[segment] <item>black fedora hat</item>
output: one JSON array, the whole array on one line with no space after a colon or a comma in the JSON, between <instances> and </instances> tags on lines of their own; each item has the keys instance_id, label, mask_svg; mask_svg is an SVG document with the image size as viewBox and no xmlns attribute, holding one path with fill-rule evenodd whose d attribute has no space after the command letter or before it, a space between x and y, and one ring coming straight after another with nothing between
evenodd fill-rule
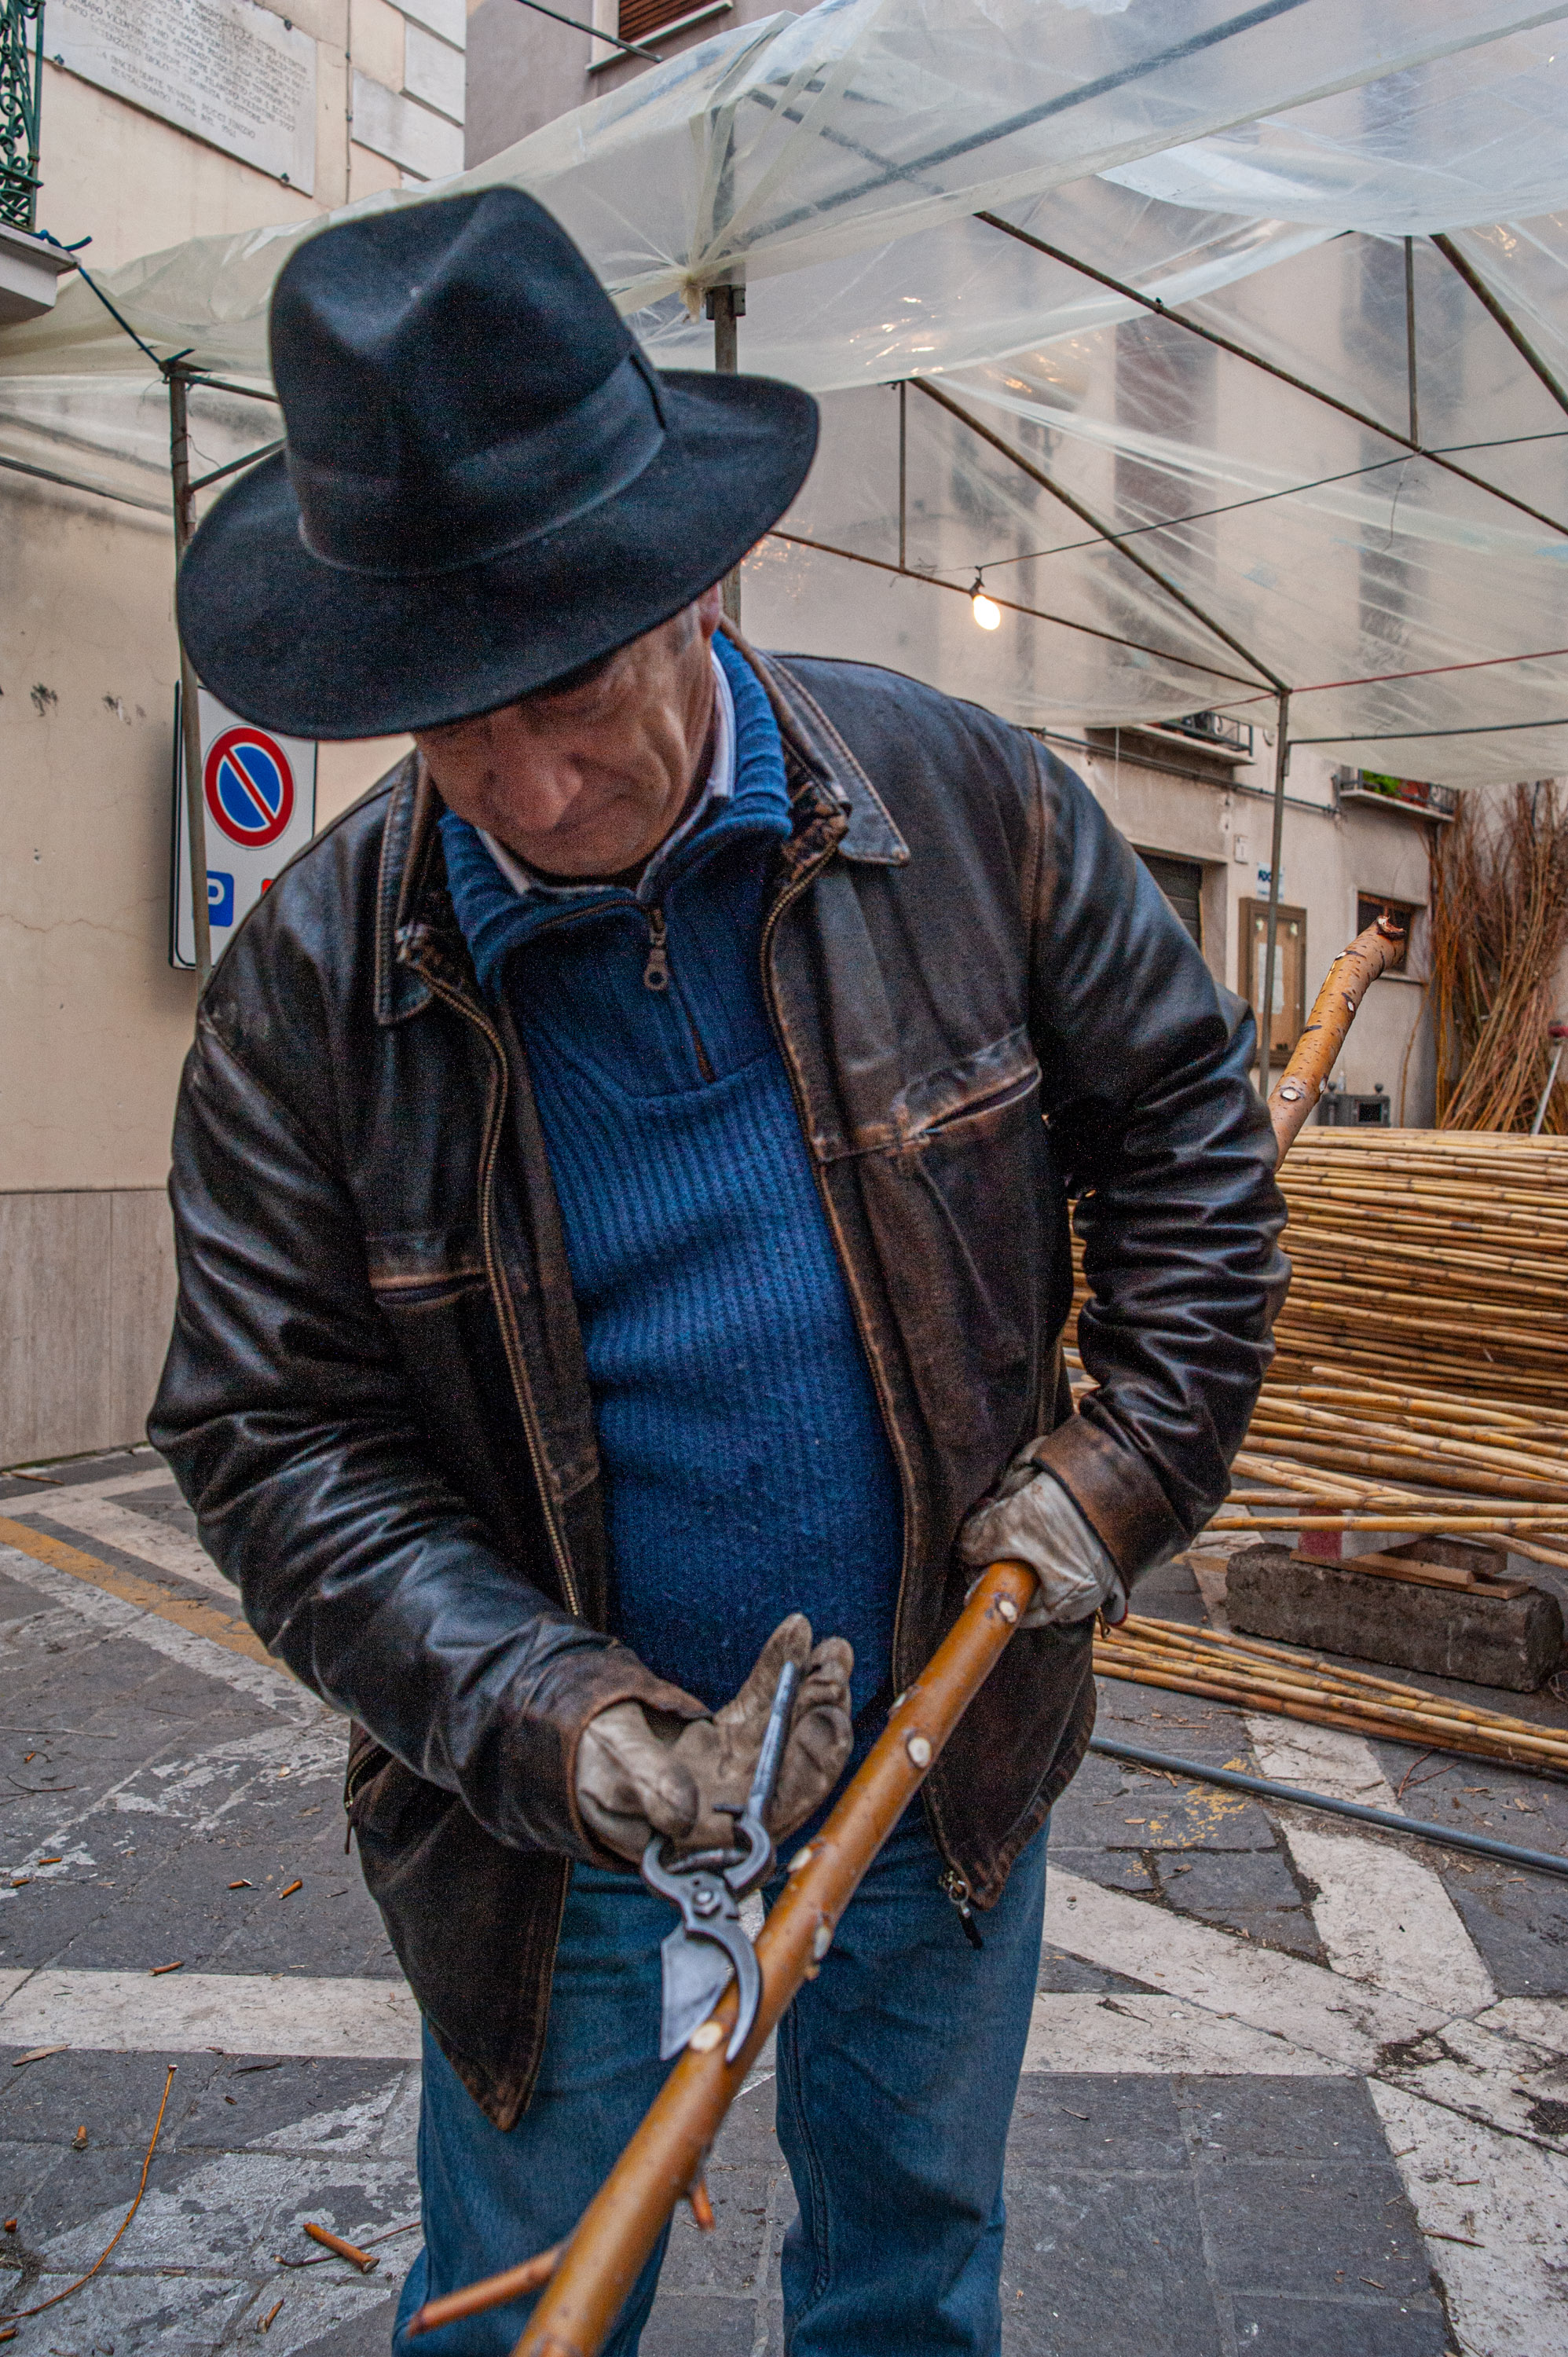
<instances>
[{"instance_id":1,"label":"black fedora hat","mask_svg":"<svg viewBox=\"0 0 1568 2357\"><path fill-rule=\"evenodd\" d=\"M816 447L817 404L800 389L761 377L657 371L646 359L575 244L540 204L513 188L391 208L328 229L297 247L277 279L271 308L272 365L285 419L286 447L238 479L199 525L180 568L177 616L191 662L209 690L249 720L304 737L347 739L434 726L501 706L609 652L675 614L730 569L784 511L805 478Z\"/></svg>"}]
</instances>

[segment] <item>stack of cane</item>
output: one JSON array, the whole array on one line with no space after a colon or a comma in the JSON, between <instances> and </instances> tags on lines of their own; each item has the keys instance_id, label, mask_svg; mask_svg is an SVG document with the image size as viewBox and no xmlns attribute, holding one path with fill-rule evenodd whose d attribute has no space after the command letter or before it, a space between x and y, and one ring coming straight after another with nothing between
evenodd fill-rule
<instances>
[{"instance_id":1,"label":"stack of cane","mask_svg":"<svg viewBox=\"0 0 1568 2357\"><path fill-rule=\"evenodd\" d=\"M1507 1134L1305 1130L1280 1173L1291 1215L1284 1240L1295 1274L1275 1335L1278 1354L1235 1465L1233 1491L1210 1527L1219 1531L1353 1530L1502 1537L1515 1554L1568 1569L1568 1365L1561 1343L1568 1326L1568 1140Z\"/></svg>"},{"instance_id":2,"label":"stack of cane","mask_svg":"<svg viewBox=\"0 0 1568 2357\"><path fill-rule=\"evenodd\" d=\"M1367 1736L1484 1759L1493 1762L1568 1776L1568 1731L1477 1707L1273 1643L1140 1615L1096 1636L1094 1663L1101 1674Z\"/></svg>"},{"instance_id":3,"label":"stack of cane","mask_svg":"<svg viewBox=\"0 0 1568 2357\"><path fill-rule=\"evenodd\" d=\"M1294 1379L1324 1363L1408 1387L1568 1411L1568 1365L1562 1348L1568 1293L1568 1139L1508 1134L1313 1129L1303 1132L1280 1175L1291 1215L1286 1243L1296 1274L1276 1331L1280 1377Z\"/></svg>"}]
</instances>

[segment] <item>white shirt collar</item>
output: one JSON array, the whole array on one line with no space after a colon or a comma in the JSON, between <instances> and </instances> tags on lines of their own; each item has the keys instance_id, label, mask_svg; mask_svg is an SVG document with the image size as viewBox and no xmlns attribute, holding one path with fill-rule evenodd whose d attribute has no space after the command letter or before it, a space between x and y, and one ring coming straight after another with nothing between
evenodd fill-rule
<instances>
[{"instance_id":1,"label":"white shirt collar","mask_svg":"<svg viewBox=\"0 0 1568 2357\"><path fill-rule=\"evenodd\" d=\"M636 898L646 905L655 898L655 885L671 854L699 827L714 804L733 799L736 777L736 737L735 705L729 683L716 654L710 653L715 685L714 754L703 792L688 814L650 856L638 885ZM486 830L476 830L499 872L521 898L533 893L568 898L587 891L617 888L607 885L555 882L533 874Z\"/></svg>"}]
</instances>

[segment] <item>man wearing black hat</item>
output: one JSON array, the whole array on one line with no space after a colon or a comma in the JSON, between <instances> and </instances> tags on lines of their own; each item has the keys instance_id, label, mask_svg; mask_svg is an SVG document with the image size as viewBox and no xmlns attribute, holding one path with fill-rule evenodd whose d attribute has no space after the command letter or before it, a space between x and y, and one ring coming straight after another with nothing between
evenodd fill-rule
<instances>
[{"instance_id":1,"label":"man wearing black hat","mask_svg":"<svg viewBox=\"0 0 1568 2357\"><path fill-rule=\"evenodd\" d=\"M351 220L302 244L279 277L271 331L288 444L218 502L185 560L178 606L192 660L212 691L258 724L328 738L412 731L419 749L294 863L237 934L204 996L175 1134L179 1316L151 1427L268 1647L352 1719L347 1798L365 1871L427 2023L420 2158L425 2237L400 2314L566 2233L659 2086L659 1944L673 1918L629 1869L654 1829L680 1844L722 1841L746 1790L781 1663L802 1668L772 1823L779 1837L811 1820L955 1617L976 1565L1005 1554L1036 1566L1040 1595L779 2033L778 2126L800 2206L784 2244L785 2341L794 2357L993 2357L998 2346L1002 2157L1037 1973L1047 1814L1089 1741L1091 1616L1193 1534L1221 1496L1263 1369L1283 1271L1269 1125L1248 1082L1251 1028L1080 783L1026 735L908 680L850 663L761 657L720 625L719 581L788 506L811 463L815 404L783 383L653 371L567 239L530 199L500 189ZM1092 1294L1079 1336L1095 1388L1074 1413L1062 1366L1072 1195ZM446 2328L432 2355L509 2351L528 2303ZM631 2357L658 2283L655 2255L609 2345Z\"/></svg>"}]
</instances>

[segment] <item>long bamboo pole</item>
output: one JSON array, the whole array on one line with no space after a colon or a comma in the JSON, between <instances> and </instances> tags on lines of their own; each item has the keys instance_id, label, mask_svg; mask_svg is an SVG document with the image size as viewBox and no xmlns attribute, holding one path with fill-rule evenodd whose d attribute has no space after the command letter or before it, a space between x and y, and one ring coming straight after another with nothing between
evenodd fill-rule
<instances>
[{"instance_id":1,"label":"long bamboo pole","mask_svg":"<svg viewBox=\"0 0 1568 2357\"><path fill-rule=\"evenodd\" d=\"M1035 1574L1021 1564L1000 1562L986 1569L950 1631L914 1685L897 1699L885 1730L814 1840L792 1860L785 1890L755 1943L763 1992L751 2033L733 2065L724 2056L736 2004L733 1983L709 2022L699 2026L642 2123L575 2231L515 2352L515 2357L596 2357L676 2204L697 2179L704 2154L758 2050L804 1980L814 1975L855 1889L1007 1643L1036 1587ZM428 2304L412 2320L410 2332L426 2331L504 2303L528 2287L514 2269Z\"/></svg>"},{"instance_id":2,"label":"long bamboo pole","mask_svg":"<svg viewBox=\"0 0 1568 2357\"><path fill-rule=\"evenodd\" d=\"M988 1567L928 1668L895 1706L886 1728L817 1837L790 1861L786 1887L756 1941L763 1993L751 2034L732 2065L724 2057L736 2002L733 1986L687 2044L647 2116L563 2248L426 2304L411 2322L411 2334L439 2328L543 2288L513 2357L596 2357L679 2201L697 2194L703 2158L756 2054L805 1979L814 1974L859 1883L1012 1636L1036 1583L1025 1566L1003 1561ZM1485 1731L1430 1697L1410 1700L1343 1685L1326 1691L1283 1664L1245 1671L1209 1657L1124 1644L1101 1656L1110 1674L1316 1721L1432 1742L1555 1766L1568 1758L1548 1736ZM1270 1108L1283 1157L1309 1113L1369 984L1381 972L1399 935L1380 920L1337 959L1314 1006L1313 1019L1275 1092ZM1388 1518L1351 1511L1302 1520L1298 1506L1285 1527L1391 1527ZM1413 1527L1473 1525L1450 1511L1442 1518L1416 1516ZM1536 1530L1551 1514L1537 1507L1526 1525ZM1404 1511L1391 1526L1413 1526ZM1259 1516L1229 1527L1262 1526Z\"/></svg>"},{"instance_id":3,"label":"long bamboo pole","mask_svg":"<svg viewBox=\"0 0 1568 2357\"><path fill-rule=\"evenodd\" d=\"M1319 1097L1368 988L1383 974L1405 938L1402 930L1382 914L1335 959L1316 998L1306 1024L1268 1102L1281 1156L1288 1149ZM1282 696L1280 731L1282 762L1277 788L1267 958L1269 996L1272 999L1274 949L1273 920L1278 899L1278 867L1281 856L1279 813L1283 806L1283 755L1288 701ZM1273 1018L1265 1004L1262 1047L1263 1086L1267 1090L1267 1028Z\"/></svg>"}]
</instances>

